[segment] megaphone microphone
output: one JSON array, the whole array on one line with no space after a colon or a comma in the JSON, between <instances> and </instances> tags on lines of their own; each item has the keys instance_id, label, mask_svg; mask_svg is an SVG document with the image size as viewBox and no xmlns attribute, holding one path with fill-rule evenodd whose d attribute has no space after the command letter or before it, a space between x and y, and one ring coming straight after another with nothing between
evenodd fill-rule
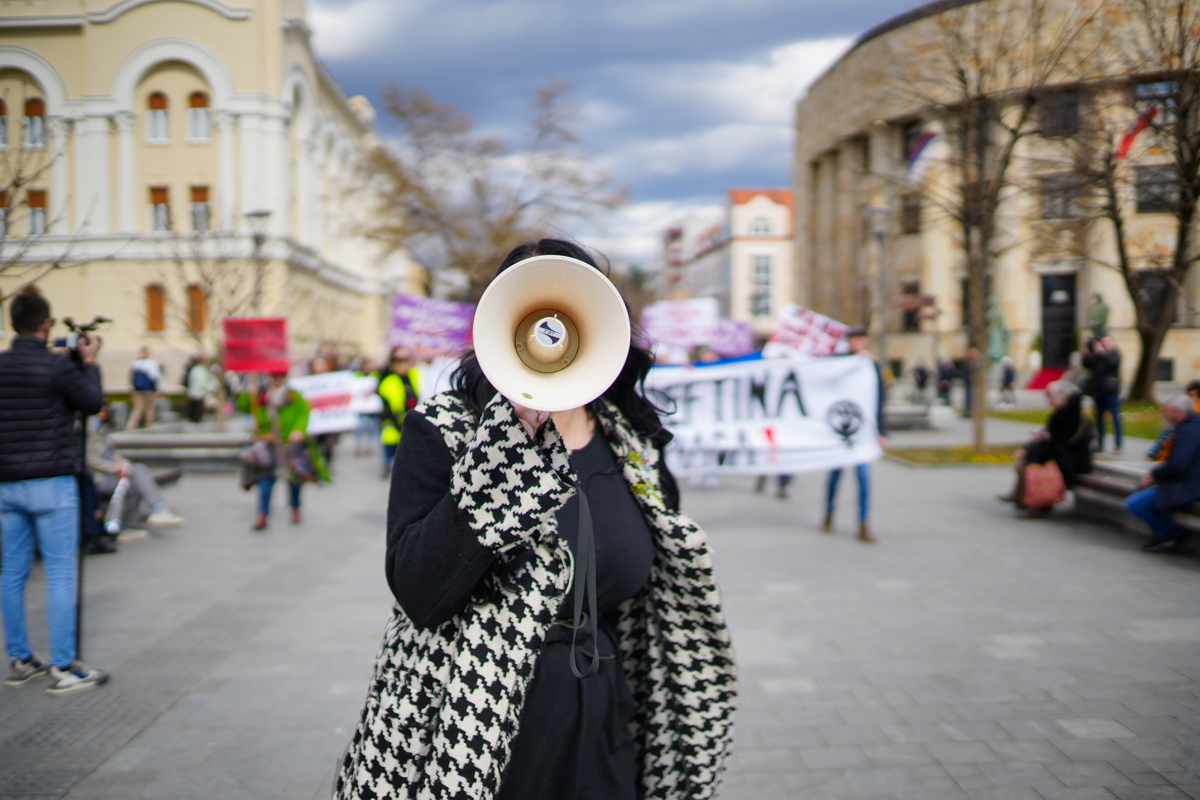
<instances>
[{"instance_id":1,"label":"megaphone microphone","mask_svg":"<svg viewBox=\"0 0 1200 800\"><path fill-rule=\"evenodd\" d=\"M619 375L629 353L631 328L626 306L614 284L593 266L565 256L536 256L519 262L502 272L491 282L478 304L473 325L476 358L486 377L504 397L536 411L555 412L583 406L601 396Z\"/></svg>"}]
</instances>

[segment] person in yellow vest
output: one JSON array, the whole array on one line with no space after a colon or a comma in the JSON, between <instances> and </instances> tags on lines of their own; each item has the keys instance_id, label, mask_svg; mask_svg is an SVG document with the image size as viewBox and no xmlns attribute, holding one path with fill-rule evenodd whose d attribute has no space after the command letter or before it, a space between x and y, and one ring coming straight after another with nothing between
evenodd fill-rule
<instances>
[{"instance_id":1,"label":"person in yellow vest","mask_svg":"<svg viewBox=\"0 0 1200 800\"><path fill-rule=\"evenodd\" d=\"M377 391L383 402L380 435L383 453L383 464L382 477L389 477L397 448L401 439L401 431L405 413L417 405L420 393L419 376L415 361L407 348L397 347L391 351L389 362L380 380Z\"/></svg>"}]
</instances>

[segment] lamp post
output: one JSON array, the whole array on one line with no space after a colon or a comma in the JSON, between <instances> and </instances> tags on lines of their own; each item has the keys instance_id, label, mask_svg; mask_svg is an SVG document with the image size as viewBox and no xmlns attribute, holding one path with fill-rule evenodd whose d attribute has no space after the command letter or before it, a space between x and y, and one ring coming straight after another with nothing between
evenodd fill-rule
<instances>
[{"instance_id":1,"label":"lamp post","mask_svg":"<svg viewBox=\"0 0 1200 800\"><path fill-rule=\"evenodd\" d=\"M889 370L887 351L886 327L887 299L886 293L887 279L886 249L885 243L891 211L888 206L880 204L871 204L866 209L869 219L871 230L878 244L877 287L877 312L879 320L878 355L882 370Z\"/></svg>"},{"instance_id":2,"label":"lamp post","mask_svg":"<svg viewBox=\"0 0 1200 800\"><path fill-rule=\"evenodd\" d=\"M272 211L264 209L247 212L244 215L252 230L253 242L253 258L255 270L252 303L253 314L257 317L262 315L262 288L264 267L263 250L266 240L266 226Z\"/></svg>"}]
</instances>

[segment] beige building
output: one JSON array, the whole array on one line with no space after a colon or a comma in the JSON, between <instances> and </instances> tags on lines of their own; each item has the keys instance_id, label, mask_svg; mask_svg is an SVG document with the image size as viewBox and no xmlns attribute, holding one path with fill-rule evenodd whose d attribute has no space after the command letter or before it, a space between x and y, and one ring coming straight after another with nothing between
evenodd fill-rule
<instances>
[{"instance_id":1,"label":"beige building","mask_svg":"<svg viewBox=\"0 0 1200 800\"><path fill-rule=\"evenodd\" d=\"M666 262L676 275L677 297L712 297L719 300L721 317L750 322L756 336L761 339L769 335L783 306L794 301L795 288L792 191L785 189L730 189L727 195L725 222L699 229L689 238L684 227L672 228L667 235Z\"/></svg>"},{"instance_id":2,"label":"beige building","mask_svg":"<svg viewBox=\"0 0 1200 800\"><path fill-rule=\"evenodd\" d=\"M390 296L398 290L422 292L423 273L403 255L388 255L359 232L375 211L367 160L376 144L374 109L363 97L347 98L313 53L304 0L249 0L231 5L219 0L42 0L0 3L0 193L6 235L0 241L0 290L6 298L33 277L58 318L87 320L98 314L111 318L102 359L110 388L126 384L125 366L140 346L149 345L175 381L179 363L196 350L215 352L223 316L287 316L293 360L310 356L322 341L334 341L342 351L380 355L384 347Z\"/></svg>"},{"instance_id":3,"label":"beige building","mask_svg":"<svg viewBox=\"0 0 1200 800\"><path fill-rule=\"evenodd\" d=\"M925 5L866 32L847 53L812 85L795 107L794 185L796 201L796 263L798 302L850 324L867 324L878 333L880 249L873 236L869 207L887 207L883 245L888 357L906 369L918 358L963 357L966 346L964 326L965 265L957 225L929 200L928 185L954 185L936 105L921 105L903 83L905 76L920 74L943 15L958 13L973 0L953 0ZM1066 368L1087 325L1088 308L1097 292L1111 309L1109 324L1122 349L1126 383L1133 375L1140 350L1133 306L1119 272L1104 263L1115 263L1111 231L1073 192L1068 152L1084 126L1100 114L1117 133L1130 129L1138 116L1131 98L1152 102L1157 78L1124 75L1115 59L1092 66L1085 78L1048 84L1040 93L1034 123L1037 132L1019 141L999 217L1001 253L993 260L990 282L1010 338L1009 349L1024 381L1037 367ZM1126 219L1137 267L1148 267L1170 242L1176 225L1164 203L1161 168L1168 158L1149 131L1141 135L1121 169L1129 188ZM1200 331L1195 310L1200 297L1200 284L1190 278L1161 352L1159 379L1181 381L1200 376ZM909 157L924 138L930 138L926 172L909 170ZM1106 23L1135 24L1136 15L1121 14L1121 2L1105 1ZM1049 19L1061 19L1080 5L1074 0L1053 0ZM1094 43L1084 35L1081 48Z\"/></svg>"}]
</instances>

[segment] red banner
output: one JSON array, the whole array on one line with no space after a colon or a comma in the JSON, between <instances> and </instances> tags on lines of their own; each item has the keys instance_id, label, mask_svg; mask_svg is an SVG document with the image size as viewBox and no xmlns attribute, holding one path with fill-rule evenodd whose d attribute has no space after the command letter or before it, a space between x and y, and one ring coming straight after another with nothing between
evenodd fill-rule
<instances>
[{"instance_id":1,"label":"red banner","mask_svg":"<svg viewBox=\"0 0 1200 800\"><path fill-rule=\"evenodd\" d=\"M290 367L286 325L286 318L241 318L224 320L225 342L225 369L238 372L287 373Z\"/></svg>"}]
</instances>

